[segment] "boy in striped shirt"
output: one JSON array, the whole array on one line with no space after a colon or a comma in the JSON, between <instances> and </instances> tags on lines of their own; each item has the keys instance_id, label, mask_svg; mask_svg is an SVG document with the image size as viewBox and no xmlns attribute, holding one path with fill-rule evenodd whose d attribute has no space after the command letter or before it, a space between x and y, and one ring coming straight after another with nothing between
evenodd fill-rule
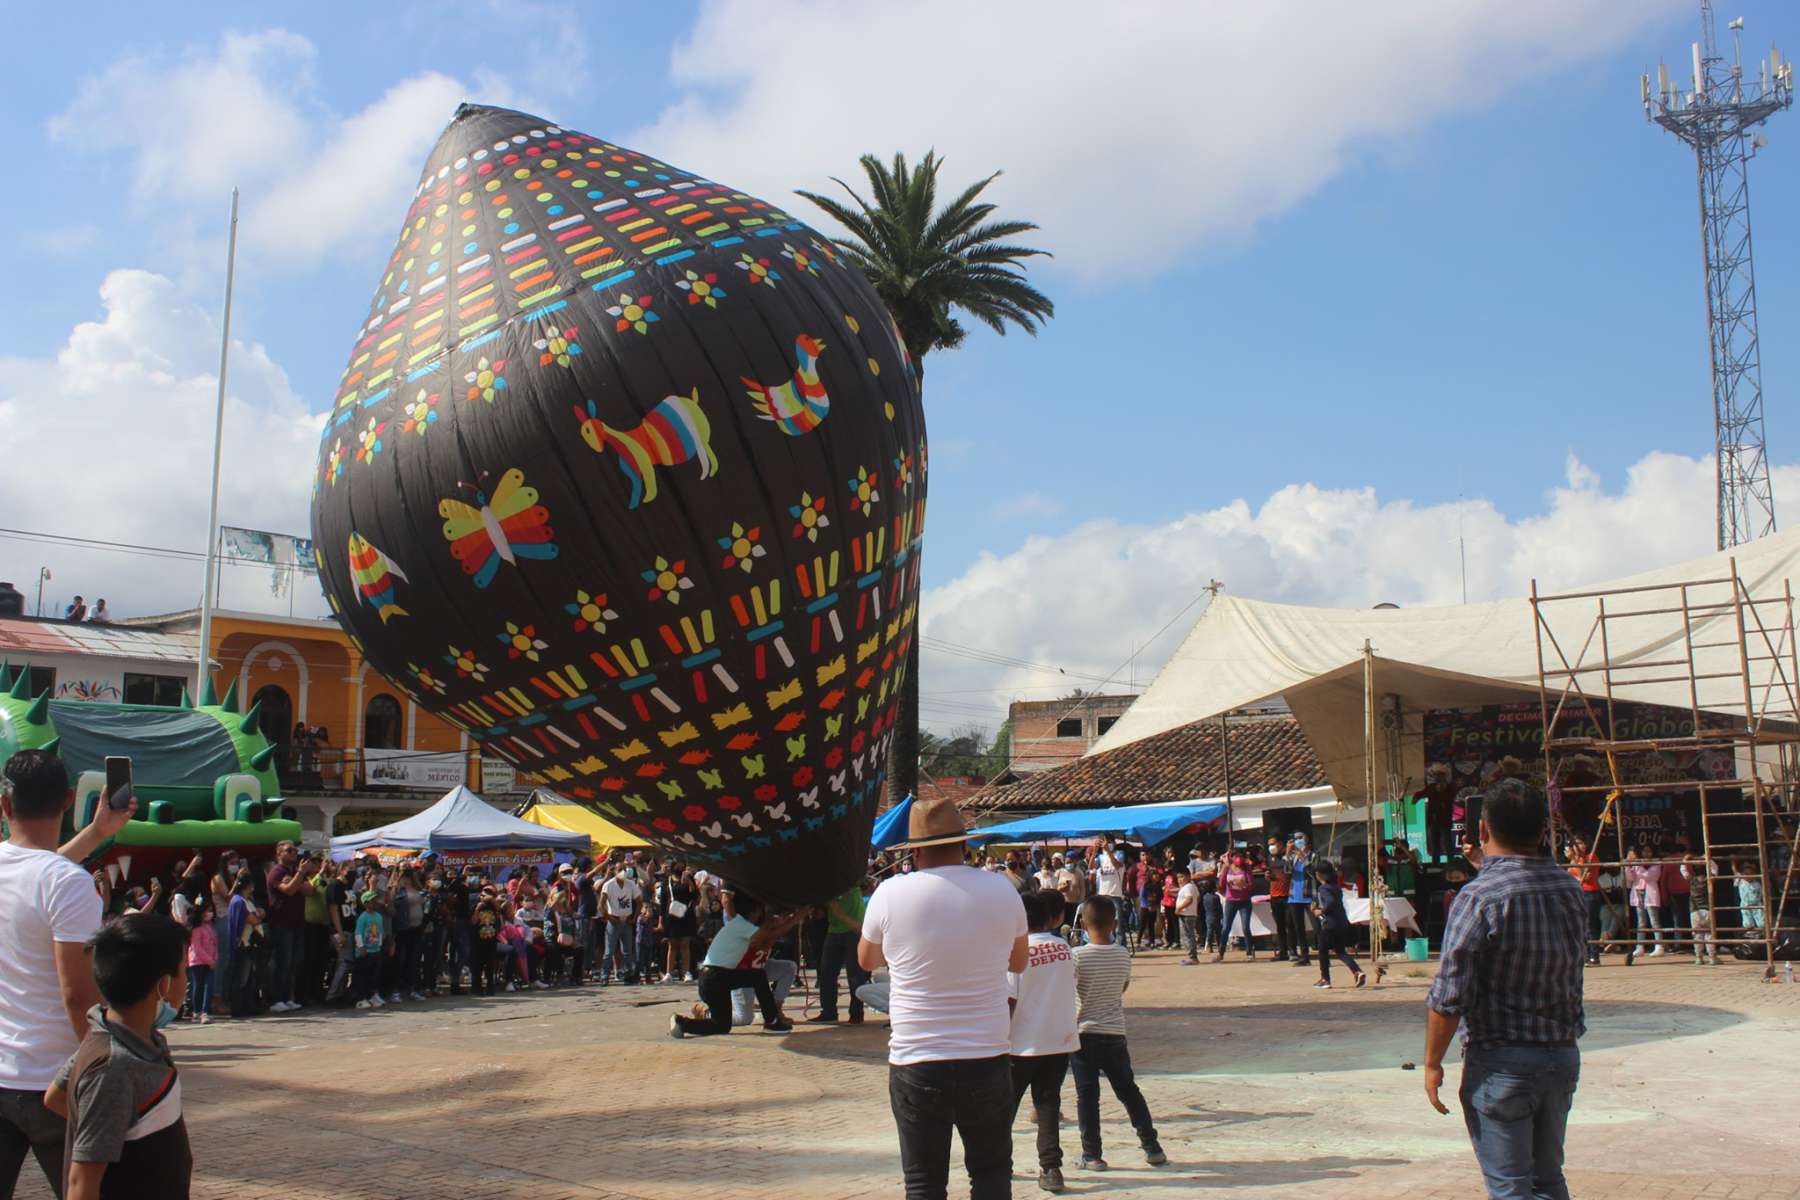
<instances>
[{"instance_id":1,"label":"boy in striped shirt","mask_svg":"<svg viewBox=\"0 0 1800 1200\"><path fill-rule=\"evenodd\" d=\"M1107 897L1096 897L1084 907L1083 922L1089 941L1073 951L1076 964L1077 1022L1080 1047L1071 1060L1077 1095L1077 1108L1084 1170L1105 1170L1109 1166L1103 1158L1099 1118L1099 1078L1103 1074L1128 1113L1149 1165L1160 1166L1169 1160L1160 1145L1147 1103L1134 1079L1125 1033L1122 996L1130 980L1131 959L1128 951L1112 939L1118 918L1114 904Z\"/></svg>"}]
</instances>

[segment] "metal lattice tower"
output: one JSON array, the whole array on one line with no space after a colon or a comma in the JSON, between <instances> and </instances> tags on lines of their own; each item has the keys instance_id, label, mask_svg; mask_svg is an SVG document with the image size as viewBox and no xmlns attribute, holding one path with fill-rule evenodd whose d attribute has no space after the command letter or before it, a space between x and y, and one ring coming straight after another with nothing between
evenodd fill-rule
<instances>
[{"instance_id":1,"label":"metal lattice tower","mask_svg":"<svg viewBox=\"0 0 1800 1200\"><path fill-rule=\"evenodd\" d=\"M1703 41L1692 46L1693 85L1686 93L1670 82L1667 65L1659 65L1656 80L1643 76L1642 95L1647 117L1694 149L1697 159L1716 444L1717 544L1721 550L1765 535L1775 530L1775 513L1765 451L1762 391L1749 206L1747 165L1765 140L1748 132L1793 102L1793 68L1773 49L1751 80L1745 78L1741 58L1741 17L1730 22L1734 55L1728 65L1717 50L1711 0L1701 0Z\"/></svg>"}]
</instances>

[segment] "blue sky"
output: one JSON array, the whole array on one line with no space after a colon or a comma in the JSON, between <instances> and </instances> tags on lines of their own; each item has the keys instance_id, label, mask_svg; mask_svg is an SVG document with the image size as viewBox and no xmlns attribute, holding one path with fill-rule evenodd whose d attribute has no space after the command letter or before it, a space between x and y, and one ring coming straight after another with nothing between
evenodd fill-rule
<instances>
[{"instance_id":1,"label":"blue sky","mask_svg":"<svg viewBox=\"0 0 1800 1200\"><path fill-rule=\"evenodd\" d=\"M1043 219L1054 260L1037 274L1059 314L1039 338L974 333L965 349L929 360L926 400L934 453L926 634L1104 677L1213 577L1239 592L1312 603L1455 601L1457 530L1470 538L1472 595L1513 594L1536 573L1573 583L1711 549L1710 422L1692 156L1642 118L1637 78L1662 55L1680 74L1698 4L1595 5L1570 18L1548 3L1472 0L1452 15L1378 4L1344 29L1303 5L1195 22L1182 5L1141 23L1054 4L1013 56L899 44L877 8L806 5L362 5L45 8L31 45L12 44L0 82L0 127L25 186L0 193L0 262L17 285L0 304L0 433L37 439L62 472L0 481L9 526L186 547L203 539L205 346L219 307L222 224L234 155L245 159L247 228L233 332L244 345L240 458L273 455L228 479L225 520L302 530L311 443L304 414L324 409L404 200L312 218L306 188L408 187L455 94L506 101L769 194L851 171L855 149L946 149L954 177L1008 167L995 192L1009 213ZM1752 176L1770 444L1775 464L1799 464L1800 115L1777 116ZM198 579L125 559L0 540L0 576L30 579L43 559L153 607L189 603ZM1053 695L1064 679L946 656L926 663L939 723L990 719L1007 697ZM117 428L131 429L162 495L142 505L87 454ZM384 169L307 181L305 161L341 143L355 165L357 119L394 131ZM1800 9L1746 2L1747 54L1800 48ZM97 472L72 495L57 482L85 461ZM255 43L232 70L222 30ZM1185 620L1148 652L1140 675L1170 650ZM200 80L204 103L182 106L182 88Z\"/></svg>"}]
</instances>

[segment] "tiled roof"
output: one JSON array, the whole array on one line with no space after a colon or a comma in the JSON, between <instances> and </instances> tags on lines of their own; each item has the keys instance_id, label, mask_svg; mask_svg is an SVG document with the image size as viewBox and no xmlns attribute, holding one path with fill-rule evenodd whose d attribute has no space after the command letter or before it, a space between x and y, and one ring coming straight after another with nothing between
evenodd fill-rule
<instances>
[{"instance_id":1,"label":"tiled roof","mask_svg":"<svg viewBox=\"0 0 1800 1200\"><path fill-rule=\"evenodd\" d=\"M965 777L952 777L930 778L922 772L919 781L919 793L921 798L948 797L960 807L968 807L973 799L987 789L988 785L985 780Z\"/></svg>"},{"instance_id":2,"label":"tiled roof","mask_svg":"<svg viewBox=\"0 0 1800 1200\"><path fill-rule=\"evenodd\" d=\"M1196 799L1224 795L1226 785L1218 720L1208 719L1148 737L1005 786L988 788L967 807L975 811L1018 813ZM1238 795L1295 790L1323 786L1328 782L1315 752L1292 716L1232 721L1228 729L1231 791Z\"/></svg>"},{"instance_id":3,"label":"tiled roof","mask_svg":"<svg viewBox=\"0 0 1800 1200\"><path fill-rule=\"evenodd\" d=\"M105 623L72 623L56 620L0 618L0 659L8 655L78 655L191 665L194 661L196 642L194 638Z\"/></svg>"}]
</instances>

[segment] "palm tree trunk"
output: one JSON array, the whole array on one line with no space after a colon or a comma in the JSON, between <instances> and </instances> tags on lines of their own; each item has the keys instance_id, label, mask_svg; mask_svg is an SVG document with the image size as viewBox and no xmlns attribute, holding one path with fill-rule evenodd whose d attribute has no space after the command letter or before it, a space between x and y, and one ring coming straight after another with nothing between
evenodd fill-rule
<instances>
[{"instance_id":1,"label":"palm tree trunk","mask_svg":"<svg viewBox=\"0 0 1800 1200\"><path fill-rule=\"evenodd\" d=\"M919 766L919 639L916 626L909 646L901 692L899 712L889 753L889 806L897 804L908 795L917 793Z\"/></svg>"}]
</instances>

